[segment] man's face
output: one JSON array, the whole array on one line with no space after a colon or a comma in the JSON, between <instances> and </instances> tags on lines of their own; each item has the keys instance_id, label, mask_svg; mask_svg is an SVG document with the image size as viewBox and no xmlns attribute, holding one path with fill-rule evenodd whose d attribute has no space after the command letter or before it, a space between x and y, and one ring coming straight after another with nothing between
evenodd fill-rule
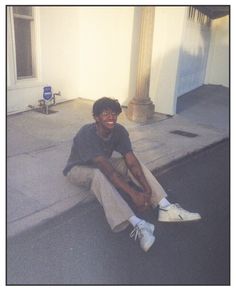
<instances>
[{"instance_id":1,"label":"man's face","mask_svg":"<svg viewBox=\"0 0 236 291\"><path fill-rule=\"evenodd\" d=\"M110 129L109 130L113 129L117 121L117 113L114 112L110 109L105 109L102 113L97 116L95 116L95 119L99 126L101 126L106 129Z\"/></svg>"}]
</instances>

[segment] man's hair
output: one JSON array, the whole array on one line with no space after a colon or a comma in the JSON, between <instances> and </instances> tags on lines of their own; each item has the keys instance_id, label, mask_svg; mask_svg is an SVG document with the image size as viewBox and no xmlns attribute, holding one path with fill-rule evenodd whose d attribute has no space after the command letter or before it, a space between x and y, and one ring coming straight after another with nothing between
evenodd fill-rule
<instances>
[{"instance_id":1,"label":"man's hair","mask_svg":"<svg viewBox=\"0 0 236 291\"><path fill-rule=\"evenodd\" d=\"M108 97L103 97L95 101L95 102L93 106L93 116L97 116L103 112L105 110L110 109L118 115L122 112L122 109L117 99L113 99Z\"/></svg>"}]
</instances>

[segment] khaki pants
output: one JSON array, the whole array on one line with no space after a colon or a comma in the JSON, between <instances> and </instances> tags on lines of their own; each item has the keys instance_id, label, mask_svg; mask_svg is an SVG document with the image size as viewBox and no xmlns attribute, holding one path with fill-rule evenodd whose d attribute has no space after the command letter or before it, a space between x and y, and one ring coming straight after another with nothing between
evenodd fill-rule
<instances>
[{"instance_id":1,"label":"khaki pants","mask_svg":"<svg viewBox=\"0 0 236 291\"><path fill-rule=\"evenodd\" d=\"M103 207L105 214L107 220L111 228L115 232L117 232L125 229L129 224L128 220L131 216L135 215L129 206L116 189L99 169L94 168L86 166L74 166L70 171L67 176L70 182L78 186L82 186L87 188L91 190L98 200ZM152 190L152 195L151 199L153 207L156 207L161 199L167 196L166 192L164 190L150 171L146 166L140 163L145 176ZM123 158L111 158L110 161L114 168L126 179L131 179L136 185L140 185L139 184L128 170Z\"/></svg>"}]
</instances>

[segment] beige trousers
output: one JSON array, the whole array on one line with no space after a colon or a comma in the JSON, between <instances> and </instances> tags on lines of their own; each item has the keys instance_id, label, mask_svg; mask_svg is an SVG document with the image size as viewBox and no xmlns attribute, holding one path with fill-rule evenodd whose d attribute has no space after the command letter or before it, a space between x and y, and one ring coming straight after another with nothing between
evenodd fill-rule
<instances>
[{"instance_id":1,"label":"beige trousers","mask_svg":"<svg viewBox=\"0 0 236 291\"><path fill-rule=\"evenodd\" d=\"M67 176L70 182L78 186L86 187L86 188L91 190L98 200L103 207L107 221L114 232L118 232L125 229L129 224L128 220L131 216L135 215L129 206L116 189L99 169L94 168L86 166L74 166L70 171ZM151 200L153 208L156 207L161 199L167 196L167 194L147 167L141 163L140 163L145 176L152 190L152 195ZM136 185L140 185L137 181L128 170L123 158L111 158L110 161L114 168L126 179L131 179Z\"/></svg>"}]
</instances>

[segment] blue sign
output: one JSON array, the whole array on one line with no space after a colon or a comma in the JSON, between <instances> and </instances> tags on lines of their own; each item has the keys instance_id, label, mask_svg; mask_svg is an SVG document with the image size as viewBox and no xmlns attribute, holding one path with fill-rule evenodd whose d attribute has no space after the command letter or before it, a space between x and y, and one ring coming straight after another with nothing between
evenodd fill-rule
<instances>
[{"instance_id":1,"label":"blue sign","mask_svg":"<svg viewBox=\"0 0 236 291\"><path fill-rule=\"evenodd\" d=\"M48 101L53 97L52 88L51 86L47 86L43 88L43 99L46 101Z\"/></svg>"}]
</instances>

